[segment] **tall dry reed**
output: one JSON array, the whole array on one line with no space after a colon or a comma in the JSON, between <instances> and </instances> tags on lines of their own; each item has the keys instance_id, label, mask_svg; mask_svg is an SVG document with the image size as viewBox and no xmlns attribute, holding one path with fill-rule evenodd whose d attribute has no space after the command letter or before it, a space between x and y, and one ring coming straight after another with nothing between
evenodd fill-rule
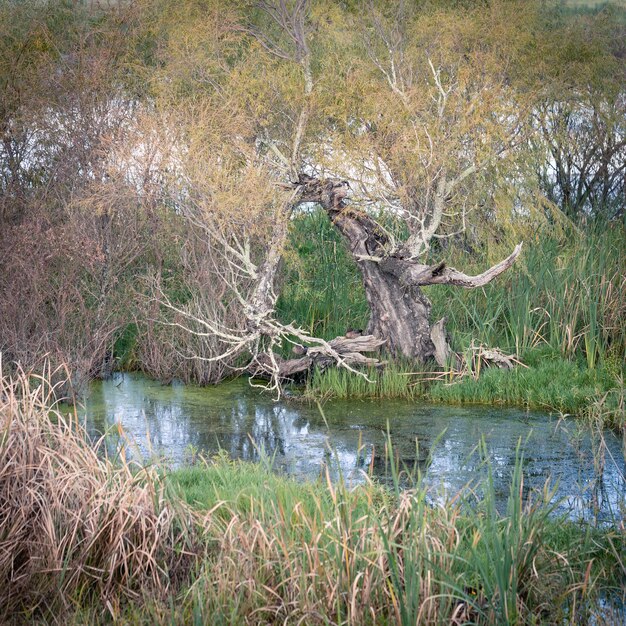
<instances>
[{"instance_id":1,"label":"tall dry reed","mask_svg":"<svg viewBox=\"0 0 626 626\"><path fill-rule=\"evenodd\" d=\"M121 597L139 601L146 594L158 597L167 595L176 579L181 578L192 560L189 544L190 519L182 504L179 508L166 499L163 484L152 470L133 466L122 458L114 462L101 456L77 423L54 409L54 390L45 379L20 373L11 378L0 375L0 621L26 620L33 614L56 614L70 608L69 603L80 597L91 598L102 603L114 617Z\"/></svg>"}]
</instances>

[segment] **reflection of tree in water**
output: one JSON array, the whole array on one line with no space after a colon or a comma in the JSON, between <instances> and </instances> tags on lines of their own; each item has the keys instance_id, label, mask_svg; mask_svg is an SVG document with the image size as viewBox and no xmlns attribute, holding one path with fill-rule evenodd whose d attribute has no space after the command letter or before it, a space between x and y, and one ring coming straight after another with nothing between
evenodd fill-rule
<instances>
[{"instance_id":1,"label":"reflection of tree in water","mask_svg":"<svg viewBox=\"0 0 626 626\"><path fill-rule=\"evenodd\" d=\"M518 441L522 442L525 497L542 488L548 478L559 481L559 496L579 495L586 486L581 500L571 505L579 511L595 503L599 509L617 509L617 504L625 499L623 473L607 460L602 468L588 433L582 435L571 444L572 434L550 424L546 416L531 418L520 410L461 409L442 406L432 407L410 403L330 403L325 406L325 419L315 407L293 403L276 403L242 385L224 385L211 389L163 386L137 376L126 375L121 379L95 384L90 399L89 435L103 432L121 420L125 431L145 457L156 451L176 463L182 461L189 447L209 456L225 449L231 457L258 462L262 452L274 460L277 469L299 476L315 477L327 471L334 481L341 475L351 482L362 481L364 473L386 483L390 482L390 463L385 451L391 437L395 466L404 473L400 480L407 486L419 472L426 475L427 484L455 495L465 484L475 484L486 475L486 467L475 446L484 437L489 456L495 489L502 503L506 502ZM624 461L618 442L608 438L611 454ZM120 441L113 436L108 443L111 454L117 450Z\"/></svg>"},{"instance_id":2,"label":"reflection of tree in water","mask_svg":"<svg viewBox=\"0 0 626 626\"><path fill-rule=\"evenodd\" d=\"M277 406L270 410L257 406L247 399L241 399L236 409L227 416L227 428L220 432L217 438L220 447L228 451L231 457L251 461L258 461L262 452L270 456L276 455L285 456L285 440L288 435L285 411Z\"/></svg>"},{"instance_id":3,"label":"reflection of tree in water","mask_svg":"<svg viewBox=\"0 0 626 626\"><path fill-rule=\"evenodd\" d=\"M415 484L419 477L427 471L430 461L430 449L423 443L417 445L417 441L412 450L406 446L402 452L400 448L394 448L390 451L387 445L378 449L372 446L367 456L363 455L357 464L360 468L366 470L368 474L386 483L392 481L394 474L399 477L400 484L408 486Z\"/></svg>"}]
</instances>

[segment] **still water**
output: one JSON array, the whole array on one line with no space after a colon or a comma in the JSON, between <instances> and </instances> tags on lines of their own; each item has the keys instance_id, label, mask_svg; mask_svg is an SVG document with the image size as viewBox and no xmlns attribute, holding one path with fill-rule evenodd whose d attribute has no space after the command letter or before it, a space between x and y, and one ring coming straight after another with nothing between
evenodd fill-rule
<instances>
[{"instance_id":1,"label":"still water","mask_svg":"<svg viewBox=\"0 0 626 626\"><path fill-rule=\"evenodd\" d=\"M485 440L497 493L505 500L518 445L521 440L526 489L541 489L548 479L555 487L560 509L573 517L614 521L623 518L626 495L626 463L621 439L608 432L601 438L583 430L575 420L558 420L547 415L515 408L433 405L407 401L330 401L320 408L292 400L277 402L242 379L212 387L199 387L176 384L166 386L136 374L118 374L108 381L93 382L82 413L91 436L111 433L107 445L114 452L123 440L126 453L147 460L156 457L175 466L192 461L199 452L207 457L224 450L233 458L256 461L270 456L275 470L306 480L314 480L327 470L334 481L341 475L349 485L365 481L368 476L381 481L390 480L384 451L389 436L400 465L410 471L421 469L435 499L453 495L468 484L474 484L487 473L476 446Z\"/></svg>"}]
</instances>

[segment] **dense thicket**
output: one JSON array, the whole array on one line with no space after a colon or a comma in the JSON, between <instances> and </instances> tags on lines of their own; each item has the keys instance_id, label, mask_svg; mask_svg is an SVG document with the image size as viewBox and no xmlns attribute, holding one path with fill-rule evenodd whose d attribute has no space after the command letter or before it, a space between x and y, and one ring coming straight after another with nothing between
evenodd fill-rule
<instances>
[{"instance_id":1,"label":"dense thicket","mask_svg":"<svg viewBox=\"0 0 626 626\"><path fill-rule=\"evenodd\" d=\"M286 213L294 177L302 174L351 182L350 206L381 218L391 240L435 263L443 256L465 267L482 268L503 257L522 239L531 250L511 275L486 291L453 295L446 286L429 296L455 329L468 335L481 326L478 339L522 348L546 341L568 357L584 355L590 368L607 355L623 355L624 337L623 229L626 162L623 21L615 8L578 16L541 3L498 0L482 3L368 3L336 2L286 3L294 23L280 23L279 4L213 0L170 3L148 0L103 6L55 2L4 2L0 8L0 344L5 360L36 366L45 358L68 365L76 383L106 374L119 358L158 377L214 382L267 343L263 333L231 350L251 326L247 302L257 303L261 317L270 312L280 291L279 316L327 337L368 321L359 278L339 239L322 223L312 229L298 211ZM280 252L268 261L282 272L259 288L269 249ZM348 305L334 317L315 303L322 296L334 308ZM323 235L328 245L316 243L315 233Z\"/></svg>"}]
</instances>

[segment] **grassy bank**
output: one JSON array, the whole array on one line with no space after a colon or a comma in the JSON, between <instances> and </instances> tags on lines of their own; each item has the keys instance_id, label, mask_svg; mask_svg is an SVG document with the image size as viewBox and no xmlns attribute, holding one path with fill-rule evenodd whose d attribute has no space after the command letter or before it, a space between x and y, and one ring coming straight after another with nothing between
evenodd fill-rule
<instances>
[{"instance_id":1,"label":"grassy bank","mask_svg":"<svg viewBox=\"0 0 626 626\"><path fill-rule=\"evenodd\" d=\"M529 367L517 367L510 371L496 368L489 368L482 372L478 378L467 376L451 383L439 382L431 386L427 392L427 397L435 401L464 404L509 404L591 418L597 424L620 430L625 427L624 398L624 388L619 379L615 378L604 368L589 369L579 362L568 361L556 355L539 350L528 354L526 361Z\"/></svg>"},{"instance_id":2,"label":"grassy bank","mask_svg":"<svg viewBox=\"0 0 626 626\"><path fill-rule=\"evenodd\" d=\"M596 224L584 232L574 229L535 233L515 266L505 276L477 291L443 286L430 287L427 293L433 304L433 320L446 315L453 348L471 363L472 346L483 345L519 355L524 365L510 372L487 368L458 379L439 375L420 364L394 363L380 373L369 372L369 381L341 370L316 373L308 383L304 395L316 398L397 397L459 403L513 404L538 409L587 416L619 429L625 425L623 380L626 375L626 306L624 269L626 265L626 233L620 224ZM284 320L297 319L312 332L330 339L351 327L363 327L367 319L367 308L358 270L343 249L342 242L324 215L312 212L294 222L283 290L278 309ZM460 246L432 252L432 262L444 258L451 264L476 274L504 253L498 246L465 254Z\"/></svg>"},{"instance_id":3,"label":"grassy bank","mask_svg":"<svg viewBox=\"0 0 626 626\"><path fill-rule=\"evenodd\" d=\"M597 427L606 427L621 432L626 426L626 394L622 379L603 366L590 370L581 361L569 361L549 349L536 349L525 352L523 360L526 365L512 369L485 368L479 373L465 373L462 377L409 363L391 364L379 371L373 370L366 372L367 379L345 370L333 369L315 373L308 381L303 393L304 397L311 400L334 398L345 399L381 399L396 398L455 404L482 404L519 406L535 410L578 416Z\"/></svg>"},{"instance_id":4,"label":"grassy bank","mask_svg":"<svg viewBox=\"0 0 626 626\"><path fill-rule=\"evenodd\" d=\"M608 623L621 617L608 603L602 609L598 599L624 598L626 570L624 528L587 529L551 517L550 491L529 496L524 490L520 462L512 479L506 511L497 511L493 483L488 478L478 490L482 498L465 493L443 505L430 506L426 490L420 485L402 492L397 473L393 476L396 487L386 490L371 483L352 491L325 481L304 485L273 474L267 465L251 465L222 458L170 473L136 467L121 458L114 463L96 454L79 427L50 409L51 398L44 380L23 377L13 380L0 379L0 619L4 622L199 624L275 623L340 624L395 623L585 623L594 618Z\"/></svg>"}]
</instances>

